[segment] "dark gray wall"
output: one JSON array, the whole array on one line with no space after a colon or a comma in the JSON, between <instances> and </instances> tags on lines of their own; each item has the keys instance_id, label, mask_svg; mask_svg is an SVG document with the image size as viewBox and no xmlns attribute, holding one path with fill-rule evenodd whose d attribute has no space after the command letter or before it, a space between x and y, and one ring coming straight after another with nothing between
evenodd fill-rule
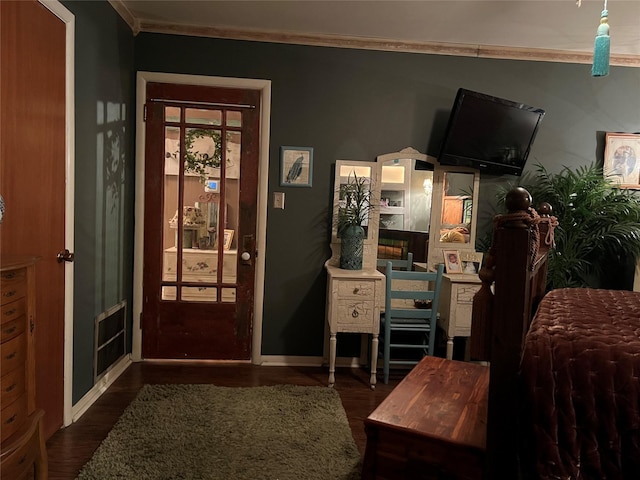
<instances>
[{"instance_id":1,"label":"dark gray wall","mask_svg":"<svg viewBox=\"0 0 640 480\"><path fill-rule=\"evenodd\" d=\"M272 80L269 198L274 191L286 191L286 210L268 209L263 354L321 355L327 279L322 265L329 256L329 223L333 169L336 159L374 160L376 156L410 146L432 154L436 153L457 88L463 87L543 108L547 112L528 161L528 171L538 162L554 172L564 166L575 167L596 161L598 131L638 131L640 127L640 69L612 67L610 77L592 79L589 65L578 65L367 51L235 41L143 33L136 37L136 70L266 79ZM281 145L314 147L313 189L279 187L279 149ZM481 190L480 222L486 225L494 213L495 184L506 178L482 177Z\"/></svg>"},{"instance_id":2,"label":"dark gray wall","mask_svg":"<svg viewBox=\"0 0 640 480\"><path fill-rule=\"evenodd\" d=\"M135 74L133 69L134 53L134 41L132 31L107 2L87 2L65 1L63 5L75 15L75 236L74 291L73 404L93 387L94 323L96 316L123 300L128 302L127 326L128 351L131 352L133 246L134 178Z\"/></svg>"}]
</instances>

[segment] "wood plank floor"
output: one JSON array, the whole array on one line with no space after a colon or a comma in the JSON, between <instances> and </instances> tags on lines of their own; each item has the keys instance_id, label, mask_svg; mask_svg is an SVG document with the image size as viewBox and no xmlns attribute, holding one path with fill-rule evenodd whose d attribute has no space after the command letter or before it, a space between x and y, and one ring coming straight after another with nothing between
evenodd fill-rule
<instances>
[{"instance_id":1,"label":"wood plank floor","mask_svg":"<svg viewBox=\"0 0 640 480\"><path fill-rule=\"evenodd\" d=\"M283 384L291 384L307 386L327 386L328 368L312 367L269 367L246 364L217 364L213 365L173 364L142 362L132 364L77 422L55 433L47 443L50 480L65 480L74 479L140 389L145 384L188 384L209 383L220 386L242 387ZM363 369L338 368L336 372L336 389L339 393L350 423L354 439L363 456L366 444L366 437L364 431L364 420L394 388L406 372L399 372L391 377L388 385L384 385L380 380L375 390L369 389L369 374Z\"/></svg>"}]
</instances>

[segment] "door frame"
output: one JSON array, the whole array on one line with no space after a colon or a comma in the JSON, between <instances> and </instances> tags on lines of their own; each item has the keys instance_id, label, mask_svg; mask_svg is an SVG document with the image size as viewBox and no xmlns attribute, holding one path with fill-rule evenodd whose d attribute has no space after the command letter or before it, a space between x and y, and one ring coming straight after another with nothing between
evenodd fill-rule
<instances>
[{"instance_id":1,"label":"door frame","mask_svg":"<svg viewBox=\"0 0 640 480\"><path fill-rule=\"evenodd\" d=\"M254 316L252 322L252 334L251 363L258 365L262 363L261 355L266 241L266 227L268 196L269 150L271 93L271 80L266 80L207 76L140 71L137 74L136 93L136 138L135 215L134 266L132 361L141 361L142 329L141 331L144 234L145 140L144 106L146 98L146 85L150 82L208 86L213 87L261 90L260 146L259 151L257 217L256 233L257 247L254 292Z\"/></svg>"},{"instance_id":2,"label":"door frame","mask_svg":"<svg viewBox=\"0 0 640 480\"><path fill-rule=\"evenodd\" d=\"M66 25L65 82L65 174L66 181L65 190L65 248L74 251L74 209L75 193L74 189L75 181L75 107L74 93L75 63L75 16L61 3L57 0L37 0ZM63 425L68 427L72 422L73 362L73 302L74 264L70 262L65 262L64 272L65 276L64 321L64 378Z\"/></svg>"}]
</instances>

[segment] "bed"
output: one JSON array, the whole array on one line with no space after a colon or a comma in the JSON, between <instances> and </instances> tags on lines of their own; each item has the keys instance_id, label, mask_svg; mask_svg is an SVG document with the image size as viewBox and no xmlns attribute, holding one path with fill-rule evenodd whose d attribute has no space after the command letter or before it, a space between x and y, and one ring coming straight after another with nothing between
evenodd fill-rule
<instances>
[{"instance_id":1,"label":"bed","mask_svg":"<svg viewBox=\"0 0 640 480\"><path fill-rule=\"evenodd\" d=\"M558 289L545 294L547 253L551 245L554 222L547 205L540 214L531 208L527 191L511 191L507 199L509 214L496 219L493 244L480 273L483 287L474 300L474 313L471 350L472 358L490 360L490 377L487 437L487 478L584 479L639 479L640 474L640 292L589 289Z\"/></svg>"}]
</instances>

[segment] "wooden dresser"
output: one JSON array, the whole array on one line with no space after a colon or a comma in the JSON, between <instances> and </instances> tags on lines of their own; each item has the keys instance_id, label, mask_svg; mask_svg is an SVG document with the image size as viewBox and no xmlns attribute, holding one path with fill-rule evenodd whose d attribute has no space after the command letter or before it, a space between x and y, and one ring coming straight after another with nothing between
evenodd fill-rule
<instances>
[{"instance_id":1,"label":"wooden dresser","mask_svg":"<svg viewBox=\"0 0 640 480\"><path fill-rule=\"evenodd\" d=\"M35 408L35 357L34 352L35 306L35 264L38 257L2 255L0 269L1 314L0 321L0 361L1 379L0 398L1 414L0 435L1 439L0 458L0 478L15 480L35 476L35 480L43 480L48 477L46 448L42 426L43 411Z\"/></svg>"},{"instance_id":2,"label":"wooden dresser","mask_svg":"<svg viewBox=\"0 0 640 480\"><path fill-rule=\"evenodd\" d=\"M414 368L365 421L367 440L362 479L415 480L482 480L485 459L489 368L476 364L427 356Z\"/></svg>"}]
</instances>

